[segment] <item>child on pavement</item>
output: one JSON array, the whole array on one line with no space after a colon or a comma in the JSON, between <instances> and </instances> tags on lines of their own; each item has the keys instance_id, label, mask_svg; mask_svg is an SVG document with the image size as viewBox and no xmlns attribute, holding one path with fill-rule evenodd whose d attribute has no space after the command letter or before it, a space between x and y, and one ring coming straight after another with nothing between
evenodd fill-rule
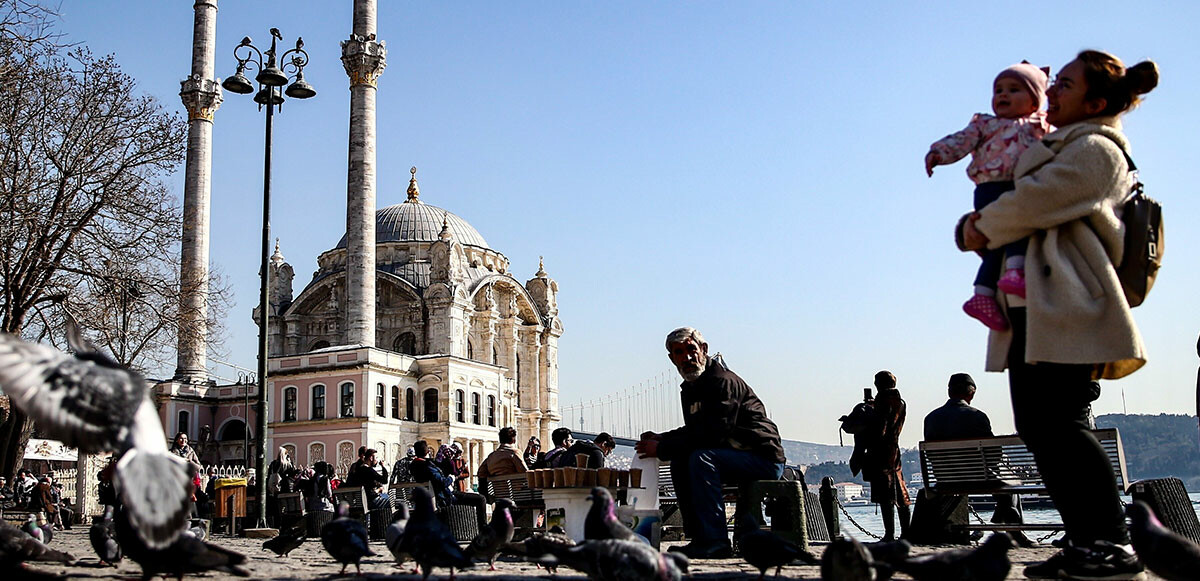
<instances>
[{"instance_id":1,"label":"child on pavement","mask_svg":"<svg viewBox=\"0 0 1200 581\"><path fill-rule=\"evenodd\" d=\"M1041 110L1046 100L1045 93L1048 83L1048 68L1039 68L1024 61L1000 71L993 83L992 109L995 115L976 114L964 129L933 143L925 158L926 171L931 177L935 166L952 164L971 153L972 160L967 169L968 176L976 185L974 193L974 208L979 210L1014 188L1013 177L1018 158L1031 145L1039 141L1049 130L1045 112ZM1011 295L1025 297L1024 259L1026 240L1021 240L993 250L985 250L974 283L974 295L962 306L965 312L995 330L1005 330L1009 326L996 299L997 289ZM1000 274L1003 261L1004 273Z\"/></svg>"}]
</instances>

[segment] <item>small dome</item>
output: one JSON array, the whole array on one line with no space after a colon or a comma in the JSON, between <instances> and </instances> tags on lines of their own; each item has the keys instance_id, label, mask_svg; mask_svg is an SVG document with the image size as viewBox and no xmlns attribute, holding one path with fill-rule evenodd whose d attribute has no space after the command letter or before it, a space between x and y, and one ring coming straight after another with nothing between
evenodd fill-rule
<instances>
[{"instance_id":1,"label":"small dome","mask_svg":"<svg viewBox=\"0 0 1200 581\"><path fill-rule=\"evenodd\" d=\"M489 248L485 240L472 225L456 215L440 208L414 200L379 209L376 214L376 244L403 241L433 242L438 241L444 219L454 240L462 244L485 248ZM344 235L337 245L337 248L346 248L347 241Z\"/></svg>"}]
</instances>

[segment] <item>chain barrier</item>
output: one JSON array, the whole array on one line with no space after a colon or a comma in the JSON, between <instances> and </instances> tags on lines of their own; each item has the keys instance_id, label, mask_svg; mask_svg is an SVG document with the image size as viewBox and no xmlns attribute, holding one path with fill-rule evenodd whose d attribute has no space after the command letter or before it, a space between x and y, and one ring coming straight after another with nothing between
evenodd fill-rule
<instances>
[{"instance_id":1,"label":"chain barrier","mask_svg":"<svg viewBox=\"0 0 1200 581\"><path fill-rule=\"evenodd\" d=\"M968 500L967 505L971 514L975 517L979 524L986 524L986 522L978 513ZM1034 540L1034 542L1039 544L1053 537L1062 531L1050 531L1045 535Z\"/></svg>"},{"instance_id":2,"label":"chain barrier","mask_svg":"<svg viewBox=\"0 0 1200 581\"><path fill-rule=\"evenodd\" d=\"M867 530L855 520L848 512L845 507L838 498L834 497L841 511L848 521L852 524L859 530L866 535L877 540L883 539L882 537Z\"/></svg>"}]
</instances>

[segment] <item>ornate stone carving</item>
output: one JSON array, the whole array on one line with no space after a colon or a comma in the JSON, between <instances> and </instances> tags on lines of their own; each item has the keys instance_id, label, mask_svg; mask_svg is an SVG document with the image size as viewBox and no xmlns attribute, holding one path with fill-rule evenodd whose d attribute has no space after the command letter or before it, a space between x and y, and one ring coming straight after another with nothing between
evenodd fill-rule
<instances>
[{"instance_id":1,"label":"ornate stone carving","mask_svg":"<svg viewBox=\"0 0 1200 581\"><path fill-rule=\"evenodd\" d=\"M349 39L341 42L343 65L350 79L351 87L362 85L376 87L378 78L386 68L386 48L384 42L377 42L374 33L365 37L352 33Z\"/></svg>"},{"instance_id":2,"label":"ornate stone carving","mask_svg":"<svg viewBox=\"0 0 1200 581\"><path fill-rule=\"evenodd\" d=\"M201 119L212 122L215 112L219 107L223 100L222 90L218 82L213 79L203 79L199 75L193 74L181 82L180 98L188 112L188 118L189 122L194 120Z\"/></svg>"}]
</instances>

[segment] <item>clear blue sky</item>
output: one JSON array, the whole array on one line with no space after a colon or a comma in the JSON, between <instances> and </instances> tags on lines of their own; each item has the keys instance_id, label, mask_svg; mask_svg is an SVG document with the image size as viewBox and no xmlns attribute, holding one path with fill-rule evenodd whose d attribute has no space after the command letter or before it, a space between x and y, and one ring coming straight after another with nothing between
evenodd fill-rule
<instances>
[{"instance_id":1,"label":"clear blue sky","mask_svg":"<svg viewBox=\"0 0 1200 581\"><path fill-rule=\"evenodd\" d=\"M560 389L565 404L627 388L670 370L661 339L674 326L695 325L761 395L786 438L836 443L836 418L853 406L878 369L894 370L910 408L904 445L915 445L923 413L944 402L947 376L969 371L981 386L976 403L991 414L998 431L1012 430L1004 375L983 373L986 328L961 313L977 261L953 248L951 229L972 199L964 161L926 177L921 162L930 142L964 126L974 112L988 111L991 80L1001 68L1024 59L1058 69L1084 47L1110 50L1131 64L1147 57L1159 62L1163 82L1125 122L1148 192L1165 203L1169 234L1165 268L1147 304L1134 311L1149 351L1149 365L1128 379L1107 383L1096 412L1122 412L1122 389L1129 413L1195 413L1196 341L1200 328L1196 185L1187 177L1196 164L1197 96L1200 92L1195 29L1200 7L1184 2L1039 3L996 18L960 2L930 3L707 2L381 2L378 30L390 53L378 90L378 207L403 201L410 166L417 165L423 200L461 215L510 259L518 280L532 277L540 254L561 288ZM349 94L338 43L352 30L350 1L220 1L218 19L217 76L233 74L232 49L245 34L263 44L274 25L289 42L302 35L313 59L305 75L320 93L314 100L288 103L276 119L273 229L302 289L322 252L333 247L344 232ZM229 319L231 361L253 369L256 350L251 310L257 302L264 119L248 98L227 93L214 125L212 261L232 282L237 304ZM190 71L192 1L65 1L61 5L64 33L100 53L114 53L141 88L180 112L179 83ZM182 167L173 190L182 197Z\"/></svg>"}]
</instances>

